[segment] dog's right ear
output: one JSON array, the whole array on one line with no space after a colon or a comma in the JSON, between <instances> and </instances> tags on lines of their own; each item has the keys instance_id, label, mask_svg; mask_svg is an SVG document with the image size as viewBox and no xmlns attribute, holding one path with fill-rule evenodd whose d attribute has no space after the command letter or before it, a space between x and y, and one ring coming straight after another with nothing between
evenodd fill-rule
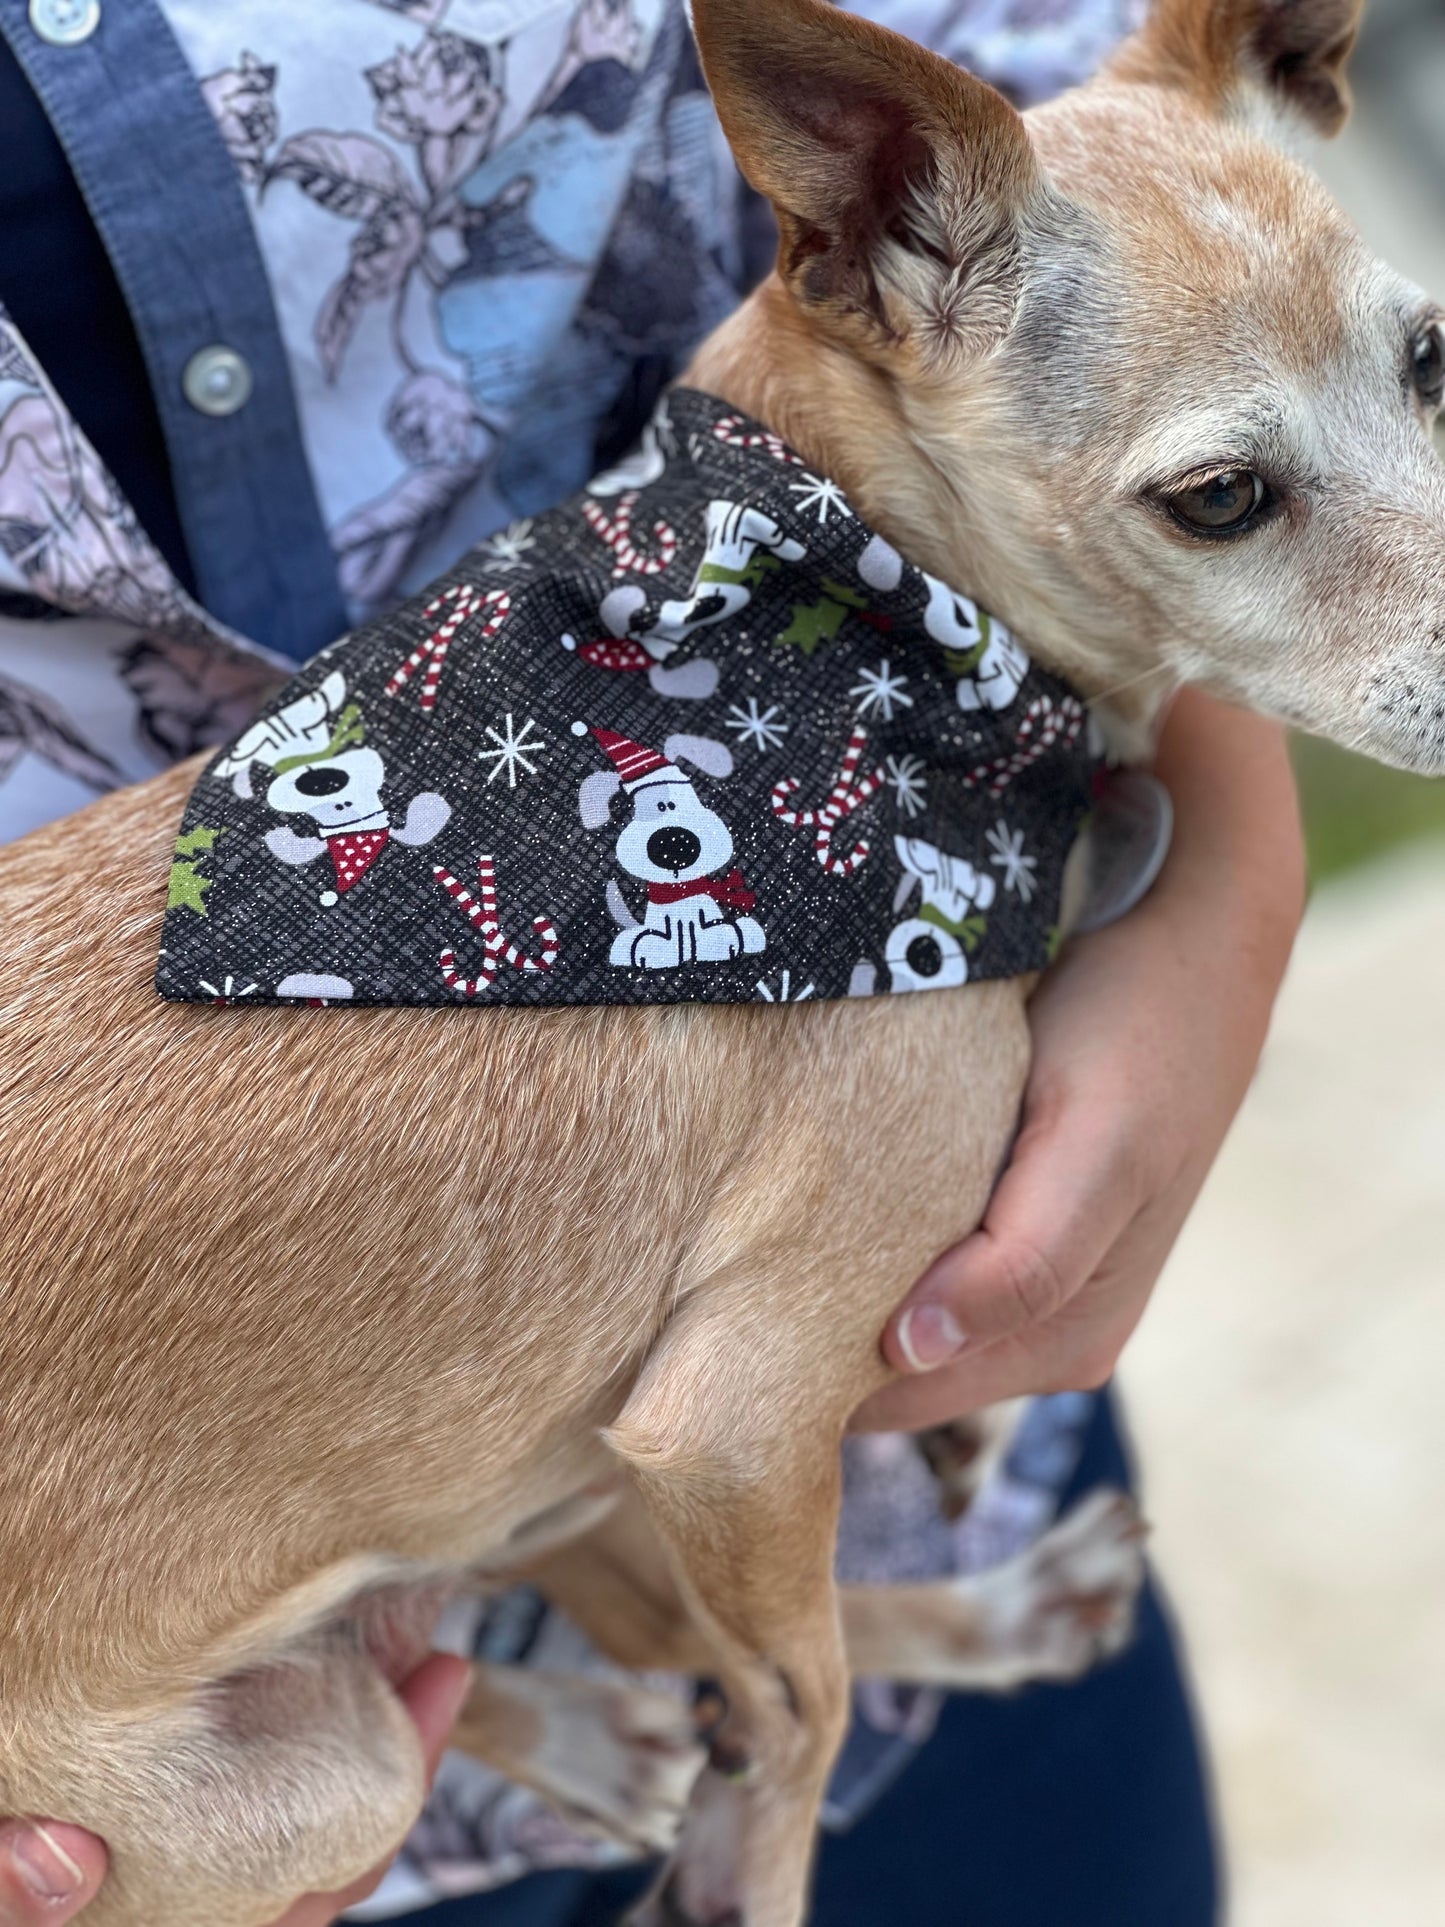
<instances>
[{"instance_id":1,"label":"dog's right ear","mask_svg":"<svg viewBox=\"0 0 1445 1927\"><path fill-rule=\"evenodd\" d=\"M1350 110L1350 94L1345 71L1356 37L1364 0L1156 0L1141 31L1124 43L1110 65L1120 77L1180 88L1217 112L1226 111L1243 89L1262 90L1280 109L1303 118L1318 134L1337 134Z\"/></svg>"},{"instance_id":2,"label":"dog's right ear","mask_svg":"<svg viewBox=\"0 0 1445 1927\"><path fill-rule=\"evenodd\" d=\"M745 176L773 205L781 228L780 274L802 307L842 332L855 348L894 349L906 341L930 361L983 350L1002 336L1011 324L1020 280L1019 222L1040 187L1039 171L1021 117L994 89L911 41L820 0L694 0L694 23L705 69L725 131Z\"/></svg>"}]
</instances>

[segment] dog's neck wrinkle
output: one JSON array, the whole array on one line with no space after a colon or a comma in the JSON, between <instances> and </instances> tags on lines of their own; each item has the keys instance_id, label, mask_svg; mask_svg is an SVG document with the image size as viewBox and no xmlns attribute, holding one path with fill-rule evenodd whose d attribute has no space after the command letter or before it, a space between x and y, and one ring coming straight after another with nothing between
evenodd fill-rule
<instances>
[{"instance_id":1,"label":"dog's neck wrinkle","mask_svg":"<svg viewBox=\"0 0 1445 1927\"><path fill-rule=\"evenodd\" d=\"M786 439L810 465L842 486L868 523L913 562L1009 620L1008 602L979 577L976 557L991 552L989 518L974 509L967 453L945 466L930 453L927 432L909 422L909 395L895 378L818 335L774 274L698 350L683 380L746 413ZM1129 676L1082 645L1078 610L1053 609L1045 592L1031 622L1020 625L1020 638L1042 666L1070 680L1087 695L1098 695ZM1146 735L1166 689L1161 675L1158 685L1122 690L1117 706L1128 739ZM905 513L909 498L928 501L928 523ZM968 406L952 396L949 420L956 424ZM1044 589L1045 571L1029 568L1035 591ZM988 488L989 476L979 472L978 489Z\"/></svg>"}]
</instances>

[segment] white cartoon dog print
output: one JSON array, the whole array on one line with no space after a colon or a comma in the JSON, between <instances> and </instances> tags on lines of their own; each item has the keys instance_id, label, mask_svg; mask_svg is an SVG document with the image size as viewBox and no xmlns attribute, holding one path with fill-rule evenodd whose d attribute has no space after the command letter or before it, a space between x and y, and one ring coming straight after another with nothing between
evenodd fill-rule
<instances>
[{"instance_id":1,"label":"white cartoon dog print","mask_svg":"<svg viewBox=\"0 0 1445 1927\"><path fill-rule=\"evenodd\" d=\"M1013 704L1030 667L1029 657L1005 626L939 579L919 571L929 593L923 620L929 636L945 650L957 678L956 690L959 707L968 714L983 709L1001 711ZM874 536L860 555L857 566L859 577L869 588L888 595L897 591L904 577L904 562L899 552L881 536Z\"/></svg>"},{"instance_id":2,"label":"white cartoon dog print","mask_svg":"<svg viewBox=\"0 0 1445 1927\"><path fill-rule=\"evenodd\" d=\"M1015 700L1031 665L1027 653L1000 621L979 610L975 604L940 580L924 574L930 594L923 619L929 636L958 661L957 701L964 712L1007 709Z\"/></svg>"},{"instance_id":3,"label":"white cartoon dog print","mask_svg":"<svg viewBox=\"0 0 1445 1927\"><path fill-rule=\"evenodd\" d=\"M415 795L401 825L394 826L382 794L386 773L381 755L364 745L365 727L357 704L347 704L345 675L335 670L319 688L252 726L211 773L230 781L237 797L250 798L252 765L259 764L272 773L265 802L280 815L310 815L319 834L304 837L283 825L266 834L267 849L282 863L301 867L330 853L336 888L322 892L322 905L333 904L366 876L390 840L417 847L431 842L447 826L451 807L435 792Z\"/></svg>"},{"instance_id":4,"label":"white cartoon dog print","mask_svg":"<svg viewBox=\"0 0 1445 1927\"><path fill-rule=\"evenodd\" d=\"M602 602L599 613L607 638L580 646L572 635L563 636L564 645L600 667L648 670L653 688L661 695L689 700L706 700L716 692L719 672L715 663L701 658L675 668L665 667L680 645L707 626L737 617L748 605L764 575L805 557L806 546L787 536L777 520L755 508L719 499L708 505L704 554L688 596L666 601L653 614L647 592L636 583L616 586Z\"/></svg>"},{"instance_id":5,"label":"white cartoon dog print","mask_svg":"<svg viewBox=\"0 0 1445 1927\"><path fill-rule=\"evenodd\" d=\"M994 878L980 873L966 860L946 854L924 840L896 837L894 846L904 873L895 898L895 913L905 908L917 889L922 891L921 903L916 913L894 927L887 940L886 957L893 993L961 986L968 980L968 955L982 936L982 915L993 904L996 891Z\"/></svg>"},{"instance_id":6,"label":"white cartoon dog print","mask_svg":"<svg viewBox=\"0 0 1445 1927\"><path fill-rule=\"evenodd\" d=\"M749 913L755 901L738 868L719 877L734 855L733 837L719 816L704 803L678 764L684 760L711 777L730 775L733 759L725 746L710 739L673 735L661 754L609 730L593 727L590 732L614 766L585 779L578 800L583 826L596 830L609 820L612 800L621 789L631 810L615 846L616 860L627 874L647 884L647 908L641 921L633 914L615 881L608 886L608 903L619 929L609 956L614 966L653 969L677 968L696 963L721 962L765 950L764 927ZM587 724L573 724L575 734L588 734Z\"/></svg>"}]
</instances>

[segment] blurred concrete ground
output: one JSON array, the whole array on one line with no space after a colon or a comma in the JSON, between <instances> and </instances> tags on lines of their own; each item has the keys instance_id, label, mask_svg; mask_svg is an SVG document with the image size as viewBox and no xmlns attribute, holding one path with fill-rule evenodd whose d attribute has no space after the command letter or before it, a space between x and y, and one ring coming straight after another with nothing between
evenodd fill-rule
<instances>
[{"instance_id":1,"label":"blurred concrete ground","mask_svg":"<svg viewBox=\"0 0 1445 1927\"><path fill-rule=\"evenodd\" d=\"M1313 903L1259 1079L1123 1368L1125 1391L1144 1454L1157 1557L1185 1621L1218 1769L1235 1892L1234 1927L1437 1927L1445 1917L1445 1124L1445 844L1427 842L1333 885Z\"/></svg>"},{"instance_id":2,"label":"blurred concrete ground","mask_svg":"<svg viewBox=\"0 0 1445 1927\"><path fill-rule=\"evenodd\" d=\"M1259 1079L1122 1372L1145 1458L1156 1551L1189 1633L1204 1712L1215 1750L1234 1883L1233 1927L1439 1927L1445 1920L1445 996L1445 840L1423 840L1324 886L1313 903ZM1377 0L1357 71L1357 121L1318 165L1372 244L1397 266L1445 300L1445 4L1440 0Z\"/></svg>"}]
</instances>

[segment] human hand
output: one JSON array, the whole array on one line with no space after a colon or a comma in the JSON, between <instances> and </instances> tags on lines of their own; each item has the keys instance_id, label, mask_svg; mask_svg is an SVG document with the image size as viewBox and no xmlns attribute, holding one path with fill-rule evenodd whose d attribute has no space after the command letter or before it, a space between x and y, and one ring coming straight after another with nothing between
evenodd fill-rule
<instances>
[{"instance_id":1,"label":"human hand","mask_svg":"<svg viewBox=\"0 0 1445 1927\"><path fill-rule=\"evenodd\" d=\"M81 1829L49 1822L12 1821L0 1828L0 1927L57 1927L76 1918L95 1897L105 1878L107 1856L103 1842ZM432 1654L397 1690L419 1731L429 1785L470 1685L471 1671L466 1662L447 1654ZM329 1927L342 1912L371 1895L386 1874L388 1862L341 1893L307 1896L290 1908L273 1927Z\"/></svg>"},{"instance_id":2,"label":"human hand","mask_svg":"<svg viewBox=\"0 0 1445 1927\"><path fill-rule=\"evenodd\" d=\"M1034 1054L1018 1141L980 1229L930 1268L892 1318L882 1339L885 1356L904 1376L872 1398L854 1420L860 1429L921 1429L1018 1395L1097 1387L1111 1375L1248 1087L1304 906L1304 862L1293 781L1281 730L1192 693L1180 698L1163 734L1156 766L1176 804L1175 840L1163 873L1145 902L1116 925L1076 941L1044 979L1029 1008Z\"/></svg>"}]
</instances>

